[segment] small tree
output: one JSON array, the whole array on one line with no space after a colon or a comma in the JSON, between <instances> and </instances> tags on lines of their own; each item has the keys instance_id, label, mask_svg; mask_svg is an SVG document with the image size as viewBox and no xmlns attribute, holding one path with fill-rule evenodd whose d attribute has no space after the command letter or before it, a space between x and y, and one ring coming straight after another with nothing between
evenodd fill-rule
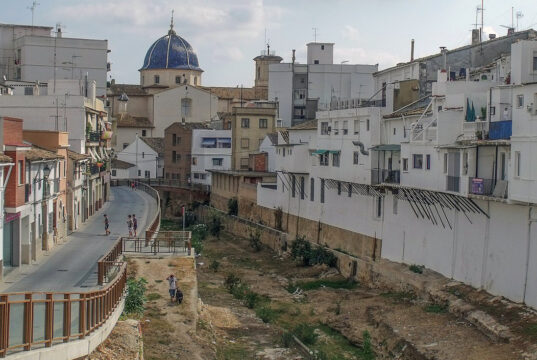
<instances>
[{"instance_id":1,"label":"small tree","mask_svg":"<svg viewBox=\"0 0 537 360\"><path fill-rule=\"evenodd\" d=\"M125 299L124 314L127 315L142 315L145 309L144 305L147 300L145 296L146 288L147 281L143 278L138 279L132 278L127 279L127 295Z\"/></svg>"},{"instance_id":2,"label":"small tree","mask_svg":"<svg viewBox=\"0 0 537 360\"><path fill-rule=\"evenodd\" d=\"M221 219L219 215L215 214L214 214L210 217L209 222L209 230L211 234L211 235L216 236L218 240L219 239L220 233L223 227Z\"/></svg>"},{"instance_id":3,"label":"small tree","mask_svg":"<svg viewBox=\"0 0 537 360\"><path fill-rule=\"evenodd\" d=\"M251 232L249 237L249 241L250 245L256 253L262 249L261 234L258 228L257 230L256 228L255 232Z\"/></svg>"},{"instance_id":4,"label":"small tree","mask_svg":"<svg viewBox=\"0 0 537 360\"><path fill-rule=\"evenodd\" d=\"M228 215L232 215L237 216L238 214L238 202L237 198L233 197L228 200Z\"/></svg>"},{"instance_id":5,"label":"small tree","mask_svg":"<svg viewBox=\"0 0 537 360\"><path fill-rule=\"evenodd\" d=\"M291 254L292 258L296 260L300 260L304 266L310 266L311 254L312 256L311 244L306 240L304 236L297 236L293 242L291 246Z\"/></svg>"},{"instance_id":6,"label":"small tree","mask_svg":"<svg viewBox=\"0 0 537 360\"><path fill-rule=\"evenodd\" d=\"M276 229L281 231L282 230L282 226L283 212L281 207L277 207L274 213L275 221L275 227Z\"/></svg>"}]
</instances>

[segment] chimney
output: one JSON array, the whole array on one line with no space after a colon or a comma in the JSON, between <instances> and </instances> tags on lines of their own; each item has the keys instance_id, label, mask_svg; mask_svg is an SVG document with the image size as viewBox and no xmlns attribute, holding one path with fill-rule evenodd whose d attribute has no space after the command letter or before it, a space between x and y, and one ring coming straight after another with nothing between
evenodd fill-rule
<instances>
[{"instance_id":1,"label":"chimney","mask_svg":"<svg viewBox=\"0 0 537 360\"><path fill-rule=\"evenodd\" d=\"M440 47L442 56L442 70L447 70L447 51L446 47Z\"/></svg>"},{"instance_id":2,"label":"chimney","mask_svg":"<svg viewBox=\"0 0 537 360\"><path fill-rule=\"evenodd\" d=\"M296 51L294 48L292 51L292 64L294 64L296 59L295 55Z\"/></svg>"},{"instance_id":3,"label":"chimney","mask_svg":"<svg viewBox=\"0 0 537 360\"><path fill-rule=\"evenodd\" d=\"M62 31L60 27L58 27L57 30L56 34L57 38L62 38Z\"/></svg>"},{"instance_id":4,"label":"chimney","mask_svg":"<svg viewBox=\"0 0 537 360\"><path fill-rule=\"evenodd\" d=\"M411 39L411 54L410 61L414 61L414 48L415 40L413 39Z\"/></svg>"},{"instance_id":5,"label":"chimney","mask_svg":"<svg viewBox=\"0 0 537 360\"><path fill-rule=\"evenodd\" d=\"M515 31L516 30L512 27L510 27L509 29L508 27L507 35L509 36L514 35Z\"/></svg>"},{"instance_id":6,"label":"chimney","mask_svg":"<svg viewBox=\"0 0 537 360\"><path fill-rule=\"evenodd\" d=\"M471 44L474 45L479 44L481 41L481 36L480 29L473 29L472 32L472 40Z\"/></svg>"}]
</instances>

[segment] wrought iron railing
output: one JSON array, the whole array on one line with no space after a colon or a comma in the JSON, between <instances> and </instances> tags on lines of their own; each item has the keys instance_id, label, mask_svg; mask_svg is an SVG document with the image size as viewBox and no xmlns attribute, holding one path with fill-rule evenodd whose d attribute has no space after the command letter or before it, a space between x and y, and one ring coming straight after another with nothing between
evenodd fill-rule
<instances>
[{"instance_id":1,"label":"wrought iron railing","mask_svg":"<svg viewBox=\"0 0 537 360\"><path fill-rule=\"evenodd\" d=\"M101 138L101 132L97 131L88 131L86 135L86 140L89 142L100 142Z\"/></svg>"}]
</instances>

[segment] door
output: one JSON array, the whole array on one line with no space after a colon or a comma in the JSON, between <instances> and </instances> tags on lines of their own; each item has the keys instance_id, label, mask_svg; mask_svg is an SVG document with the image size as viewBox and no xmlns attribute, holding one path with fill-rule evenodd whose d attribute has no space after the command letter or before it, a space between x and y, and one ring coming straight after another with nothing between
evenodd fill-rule
<instances>
[{"instance_id":1,"label":"door","mask_svg":"<svg viewBox=\"0 0 537 360\"><path fill-rule=\"evenodd\" d=\"M507 175L506 166L506 153L502 152L500 156L500 180L506 180Z\"/></svg>"},{"instance_id":2,"label":"door","mask_svg":"<svg viewBox=\"0 0 537 360\"><path fill-rule=\"evenodd\" d=\"M449 152L448 155L448 165L447 188L448 191L459 192L460 186L460 152Z\"/></svg>"},{"instance_id":3,"label":"door","mask_svg":"<svg viewBox=\"0 0 537 360\"><path fill-rule=\"evenodd\" d=\"M11 267L13 264L13 221L4 224L3 235L3 250L4 264L3 262L4 267Z\"/></svg>"}]
</instances>

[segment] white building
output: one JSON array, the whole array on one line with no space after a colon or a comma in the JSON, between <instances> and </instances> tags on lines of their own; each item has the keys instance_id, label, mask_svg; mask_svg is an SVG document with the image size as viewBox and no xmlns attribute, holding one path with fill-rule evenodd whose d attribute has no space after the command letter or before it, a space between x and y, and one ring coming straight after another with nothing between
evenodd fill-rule
<instances>
[{"instance_id":1,"label":"white building","mask_svg":"<svg viewBox=\"0 0 537 360\"><path fill-rule=\"evenodd\" d=\"M288 127L304 121L314 119L316 110L328 109L335 102L348 99L369 99L374 93L373 75L378 69L378 65L361 65L347 64L346 60L338 64L333 63L333 43L308 43L307 48L307 64L291 63L269 64L269 90L268 99L279 103L279 117L282 121L280 126Z\"/></svg>"},{"instance_id":2,"label":"white building","mask_svg":"<svg viewBox=\"0 0 537 360\"><path fill-rule=\"evenodd\" d=\"M191 155L192 159L191 170L191 182L211 186L211 174L210 170L231 170L231 130L197 129L192 129L192 144Z\"/></svg>"},{"instance_id":3,"label":"white building","mask_svg":"<svg viewBox=\"0 0 537 360\"><path fill-rule=\"evenodd\" d=\"M276 145L278 145L278 132L269 134L264 138L259 147L259 152L267 154L267 172L275 172L276 161L275 156L276 158Z\"/></svg>"},{"instance_id":4,"label":"white building","mask_svg":"<svg viewBox=\"0 0 537 360\"><path fill-rule=\"evenodd\" d=\"M117 159L121 162L115 161L112 165L112 178L125 178L126 175L131 178L144 178L148 179L161 178L163 175L163 166L164 138L146 138L136 137L135 141L130 144L117 154Z\"/></svg>"},{"instance_id":5,"label":"white building","mask_svg":"<svg viewBox=\"0 0 537 360\"><path fill-rule=\"evenodd\" d=\"M378 72L374 75L378 93L377 101L317 113L317 130L289 128L287 144L278 142L276 161L278 176L277 188L258 186L258 205L273 209L279 207L286 213L318 223L322 238L309 239L349 253L356 253L381 240L380 257L397 262L423 265L445 276L537 308L537 235L535 210L537 175L534 154L537 149L537 128L532 124L537 118L537 85L533 82L537 72L537 40L516 41L521 33L483 43L489 58L473 58L477 63L462 71L458 69L465 56L481 46L460 48L444 55L444 69L435 69L434 56ZM354 234L352 242L341 236L325 237L325 233ZM513 47L505 56L505 44ZM449 72L449 66L459 70L454 74ZM524 34L534 39L533 31Z\"/></svg>"},{"instance_id":6,"label":"white building","mask_svg":"<svg viewBox=\"0 0 537 360\"><path fill-rule=\"evenodd\" d=\"M75 79L82 80L87 75L90 80L96 81L97 87L97 96L104 96L106 92L106 83L109 66L107 59L109 50L107 40L99 40L62 37L61 27L56 29L55 36L51 36L52 27L4 24L0 24L0 77L5 75L8 80L13 80L33 82L45 82L51 79Z\"/></svg>"}]
</instances>

